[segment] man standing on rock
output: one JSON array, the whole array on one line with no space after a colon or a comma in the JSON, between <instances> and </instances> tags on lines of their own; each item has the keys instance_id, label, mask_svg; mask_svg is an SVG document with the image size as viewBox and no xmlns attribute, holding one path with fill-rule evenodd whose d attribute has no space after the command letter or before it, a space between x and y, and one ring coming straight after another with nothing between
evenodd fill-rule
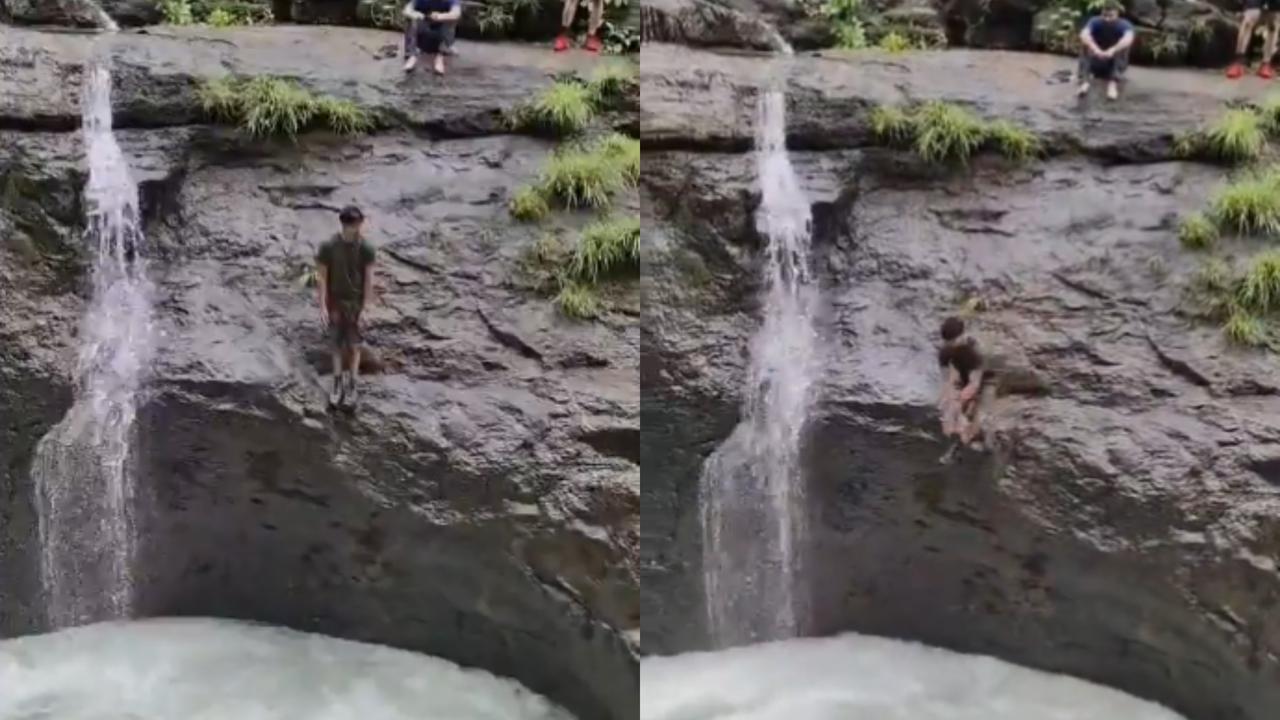
<instances>
[{"instance_id":1,"label":"man standing on rock","mask_svg":"<svg viewBox=\"0 0 1280 720\"><path fill-rule=\"evenodd\" d=\"M957 439L939 461L944 464L949 464L961 446L966 445L978 450L983 448L977 440L981 431L978 411L986 373L982 356L974 339L965 334L965 323L959 317L947 317L941 325L942 346L938 349L938 360L944 376L939 406L944 437Z\"/></svg>"},{"instance_id":2,"label":"man standing on rock","mask_svg":"<svg viewBox=\"0 0 1280 720\"><path fill-rule=\"evenodd\" d=\"M597 53L601 52L603 46L599 34L603 22L604 0L587 0L589 7L588 31L584 47L588 52ZM579 4L579 0L564 0L561 32L555 41L554 48L555 52L565 52L571 47L569 37Z\"/></svg>"},{"instance_id":3,"label":"man standing on rock","mask_svg":"<svg viewBox=\"0 0 1280 720\"><path fill-rule=\"evenodd\" d=\"M1265 22L1264 43L1262 60L1257 75L1268 80L1275 76L1271 62L1276 50L1277 36L1280 31L1280 0L1245 0L1242 19L1237 38L1236 54L1233 63L1227 68L1227 77L1234 80L1242 77L1246 70L1248 49L1260 19Z\"/></svg>"},{"instance_id":4,"label":"man standing on rock","mask_svg":"<svg viewBox=\"0 0 1280 720\"><path fill-rule=\"evenodd\" d=\"M1135 32L1132 24L1120 17L1120 4L1114 0L1110 0L1103 8L1101 14L1090 19L1080 34L1082 45L1078 70L1080 85L1077 93L1082 97L1090 93L1091 77L1107 81L1107 98L1115 101L1119 95L1119 83L1129 63L1129 51L1135 39Z\"/></svg>"},{"instance_id":5,"label":"man standing on rock","mask_svg":"<svg viewBox=\"0 0 1280 720\"><path fill-rule=\"evenodd\" d=\"M446 71L444 59L456 33L456 26L461 14L461 0L410 0L405 7L403 13L407 21L411 23L416 33L416 44L419 52L434 56L433 69L436 74L443 76ZM416 67L417 54L407 53L407 57L404 69L408 73Z\"/></svg>"},{"instance_id":6,"label":"man standing on rock","mask_svg":"<svg viewBox=\"0 0 1280 720\"><path fill-rule=\"evenodd\" d=\"M373 268L376 253L372 245L363 239L361 229L364 217L360 209L354 206L346 206L339 214L341 231L319 247L316 255L318 295L322 317L333 341L333 384L329 399L329 408L340 407L354 409L357 397L356 382L359 376L361 348L360 320L374 291Z\"/></svg>"}]
</instances>

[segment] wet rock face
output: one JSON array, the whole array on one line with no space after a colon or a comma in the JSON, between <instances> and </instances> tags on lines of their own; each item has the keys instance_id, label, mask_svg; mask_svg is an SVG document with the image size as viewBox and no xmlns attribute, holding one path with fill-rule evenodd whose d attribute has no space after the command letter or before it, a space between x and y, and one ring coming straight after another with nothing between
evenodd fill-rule
<instances>
[{"instance_id":1,"label":"wet rock face","mask_svg":"<svg viewBox=\"0 0 1280 720\"><path fill-rule=\"evenodd\" d=\"M830 356L805 441L806 485L811 507L806 574L813 603L808 633L858 631L912 639L1084 677L1161 702L1197 720L1262 720L1280 700L1280 629L1275 622L1280 502L1271 459L1280 455L1280 411L1272 356L1226 347L1218 331L1181 315L1182 286L1200 261L1176 243L1176 219L1206 201L1224 170L1171 160L1159 137L1195 119L1168 113L1163 127L1141 125L1139 104L1068 114L1037 89L1008 93L1016 78L1044 74L1040 57L960 54L952 63L966 67L943 89L927 58L901 60L893 76L910 98L965 100L990 118L1006 103L1019 103L1014 117L1044 133L1066 138L1088 126L1081 148L1020 169L982 157L967 171L944 172L873 146L857 131L881 96L874 64L853 82L822 61L803 60L791 73L792 143L822 149L793 152L793 161L813 202L816 264L827 306L819 325ZM735 149L751 137L751 111L725 116L712 100L705 124L674 102L691 66L713 98L733 96L765 73L747 60L670 52L644 66L667 80L651 105L647 83L643 125L666 150L655 151L645 134L644 189L648 205L643 394L642 606L646 652L664 653L706 647L701 603L668 604L663 597L701 597L698 486L702 462L736 423L747 340L758 323L754 295L761 241L747 223L758 201L752 157ZM943 468L935 405L938 376L933 350L939 320L973 301L982 309L969 321L980 342L1048 380L1048 396L1004 398L989 419L996 450ZM1215 82L1176 75L1182 87L1202 113L1220 108ZM1111 154L1113 132L1147 149L1139 165ZM1156 74L1136 72L1131 86L1156 88Z\"/></svg>"},{"instance_id":2,"label":"wet rock face","mask_svg":"<svg viewBox=\"0 0 1280 720\"><path fill-rule=\"evenodd\" d=\"M475 118L494 117L579 61L536 50L475 51L446 82L403 78L396 63L364 55L387 35L339 30L324 65L315 56L336 31L293 29L220 33L217 43L188 30L166 39L124 35L115 40L117 135L139 186L156 297L157 357L138 419L139 536L138 611L144 615L198 614L254 619L431 653L514 677L585 718L635 720L639 678L632 636L638 629L638 331L633 317L620 313L594 323L571 323L516 282L518 261L545 228L511 224L505 203L514 189L533 178L555 145L532 138L487 134ZM33 632L41 628L35 507L29 472L35 445L71 404L77 328L87 299L79 200L86 173L77 132L79 64L93 52L57 36L7 29L3 56L28 58L0 81L9 92L0 104L0 209L0 578L0 636ZM195 125L192 89L201 72L221 71L225 59L239 74L273 72L383 108L398 126L354 141L311 135L295 145L249 143L226 129ZM369 308L366 332L371 357L356 418L329 417L323 407L330 367L314 289L304 285L317 245L337 231L336 211L349 202L363 207L377 252L380 299ZM637 197L623 198L618 212L637 212Z\"/></svg>"}]
</instances>

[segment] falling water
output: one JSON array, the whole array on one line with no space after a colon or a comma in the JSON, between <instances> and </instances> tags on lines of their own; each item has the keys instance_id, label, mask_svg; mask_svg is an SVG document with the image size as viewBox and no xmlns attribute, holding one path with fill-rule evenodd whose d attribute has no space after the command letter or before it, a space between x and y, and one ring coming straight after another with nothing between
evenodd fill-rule
<instances>
[{"instance_id":1,"label":"falling water","mask_svg":"<svg viewBox=\"0 0 1280 720\"><path fill-rule=\"evenodd\" d=\"M786 151L785 95L780 81L761 91L758 110L756 152L762 200L756 221L768 244L764 266L763 323L750 344L750 363L742 423L706 462L701 482L705 593L711 641L718 647L792 637L800 632L806 598L796 579L802 577L798 549L805 535L805 504L799 457L801 435L807 417L817 349L813 319L817 296L809 274L811 212Z\"/></svg>"},{"instance_id":2,"label":"falling water","mask_svg":"<svg viewBox=\"0 0 1280 720\"><path fill-rule=\"evenodd\" d=\"M91 305L82 323L76 400L64 419L43 438L37 448L33 471L39 498L39 529L42 552L41 569L49 626L62 627L128 615L132 591L131 569L135 540L131 516L133 488L129 458L139 389L151 352L151 285L148 281L139 222L137 190L112 129L109 69L101 64L86 67L83 95L83 138L90 173L84 195L87 218L85 241L94 258Z\"/></svg>"}]
</instances>

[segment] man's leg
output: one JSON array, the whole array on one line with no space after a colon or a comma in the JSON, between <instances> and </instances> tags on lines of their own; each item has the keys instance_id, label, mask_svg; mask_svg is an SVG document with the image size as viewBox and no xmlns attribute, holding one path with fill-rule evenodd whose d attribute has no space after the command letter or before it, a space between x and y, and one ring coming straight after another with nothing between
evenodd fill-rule
<instances>
[{"instance_id":1,"label":"man's leg","mask_svg":"<svg viewBox=\"0 0 1280 720\"><path fill-rule=\"evenodd\" d=\"M405 58L404 71L408 72L413 70L416 64L419 51L417 43L418 27L417 19L405 18L404 51Z\"/></svg>"},{"instance_id":2,"label":"man's leg","mask_svg":"<svg viewBox=\"0 0 1280 720\"><path fill-rule=\"evenodd\" d=\"M1116 54L1112 61L1112 76L1108 88L1108 97L1113 100L1117 99L1119 95L1119 86L1125 82L1127 70L1129 66L1130 56L1130 48L1126 48Z\"/></svg>"},{"instance_id":3,"label":"man's leg","mask_svg":"<svg viewBox=\"0 0 1280 720\"><path fill-rule=\"evenodd\" d=\"M359 377L361 357L361 351L363 339L360 329L360 318L358 312L350 317L348 337L350 342L349 347L349 368L347 376L347 387L345 401L348 407L354 407L358 399L357 381Z\"/></svg>"},{"instance_id":4,"label":"man's leg","mask_svg":"<svg viewBox=\"0 0 1280 720\"><path fill-rule=\"evenodd\" d=\"M603 12L604 0L589 0L590 6L590 12L588 26L588 37L585 44L585 49L590 52L599 53L602 49L602 44L599 34L603 21Z\"/></svg>"},{"instance_id":5,"label":"man's leg","mask_svg":"<svg viewBox=\"0 0 1280 720\"><path fill-rule=\"evenodd\" d=\"M1268 10L1261 19L1265 27L1263 53L1258 72L1259 78L1270 79L1274 77L1274 71L1272 61L1276 50L1277 32L1280 28L1280 13Z\"/></svg>"},{"instance_id":6,"label":"man's leg","mask_svg":"<svg viewBox=\"0 0 1280 720\"><path fill-rule=\"evenodd\" d=\"M556 38L554 49L557 52L562 52L569 49L569 33L576 15L579 0L564 0L561 28L560 35Z\"/></svg>"},{"instance_id":7,"label":"man's leg","mask_svg":"<svg viewBox=\"0 0 1280 720\"><path fill-rule=\"evenodd\" d=\"M1087 95L1091 87L1092 67L1091 59L1088 49L1082 45L1079 55L1077 69L1078 95L1082 96Z\"/></svg>"},{"instance_id":8,"label":"man's leg","mask_svg":"<svg viewBox=\"0 0 1280 720\"><path fill-rule=\"evenodd\" d=\"M332 407L337 405L342 401L343 379L343 365L345 353L344 345L345 339L345 334L342 324L341 314L330 311L330 325L332 352L332 383L328 403Z\"/></svg>"},{"instance_id":9,"label":"man's leg","mask_svg":"<svg viewBox=\"0 0 1280 720\"><path fill-rule=\"evenodd\" d=\"M1246 0L1240 28L1237 36L1236 55L1234 61L1227 71L1227 77L1233 79L1243 76L1246 62L1248 49L1257 23L1261 14L1261 0Z\"/></svg>"}]
</instances>

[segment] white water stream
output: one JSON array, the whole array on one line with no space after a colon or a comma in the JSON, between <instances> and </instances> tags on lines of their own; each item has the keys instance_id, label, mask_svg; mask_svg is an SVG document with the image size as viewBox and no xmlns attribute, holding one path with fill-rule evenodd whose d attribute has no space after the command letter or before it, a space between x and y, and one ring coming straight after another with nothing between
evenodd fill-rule
<instances>
[{"instance_id":1,"label":"white water stream","mask_svg":"<svg viewBox=\"0 0 1280 720\"><path fill-rule=\"evenodd\" d=\"M137 189L112 130L110 71L104 66L94 64L85 68L83 96L83 137L89 175L84 194L87 219L85 241L93 259L92 292L88 312L81 325L77 396L66 417L39 442L32 470L38 493L41 566L49 626L62 627L128 615L132 593L131 573L135 539L132 517L134 489L130 456L139 392L152 351L151 283L147 276L144 235L140 232Z\"/></svg>"},{"instance_id":2,"label":"white water stream","mask_svg":"<svg viewBox=\"0 0 1280 720\"><path fill-rule=\"evenodd\" d=\"M849 634L834 638L793 640L713 652L650 658L642 661L641 720L1186 720L1181 716L1160 706L1105 687L1066 676L1032 670L987 657L961 654L907 642Z\"/></svg>"},{"instance_id":3,"label":"white water stream","mask_svg":"<svg viewBox=\"0 0 1280 720\"><path fill-rule=\"evenodd\" d=\"M810 275L811 209L786 152L785 94L779 82L760 93L757 122L756 155L762 198L756 221L768 244L763 268L762 323L752 340L742 421L727 440L707 459L701 480L704 591L710 641L715 648L792 637L801 632L807 602L800 583L806 510L799 454L817 368L818 340L813 324L818 294Z\"/></svg>"},{"instance_id":4,"label":"white water stream","mask_svg":"<svg viewBox=\"0 0 1280 720\"><path fill-rule=\"evenodd\" d=\"M573 720L568 713L515 682L424 655L264 626L208 619L165 619L89 626L0 642L0 720Z\"/></svg>"}]
</instances>

